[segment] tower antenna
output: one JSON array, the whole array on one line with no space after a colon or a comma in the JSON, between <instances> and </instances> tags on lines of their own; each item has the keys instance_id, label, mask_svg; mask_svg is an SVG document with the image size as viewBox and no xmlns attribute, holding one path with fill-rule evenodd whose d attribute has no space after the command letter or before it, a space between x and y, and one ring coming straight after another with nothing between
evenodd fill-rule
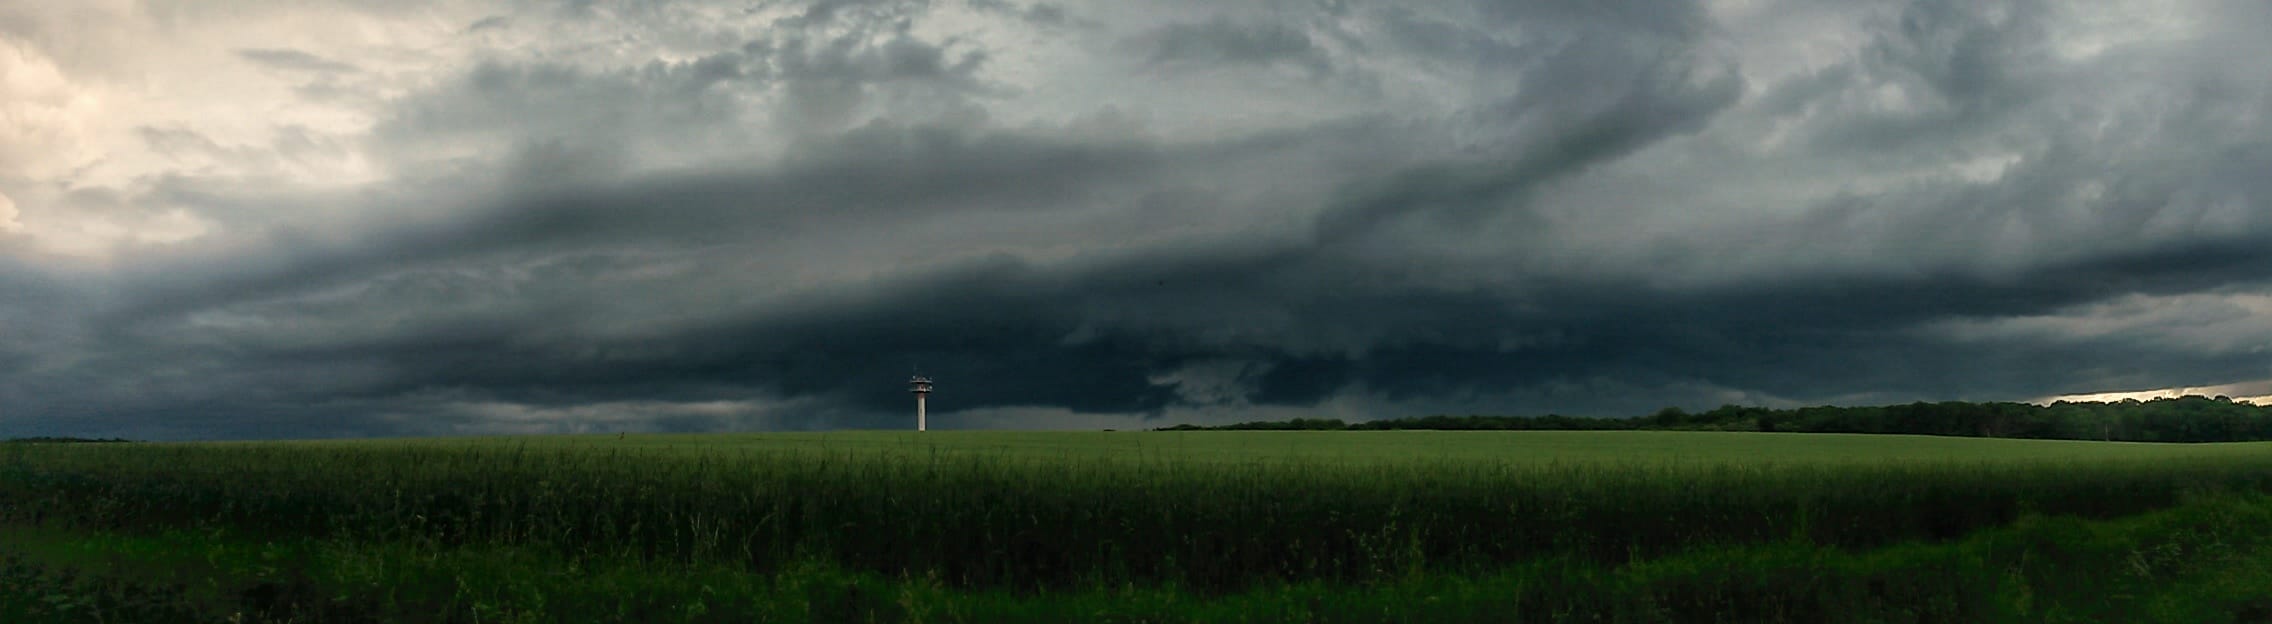
<instances>
[{"instance_id":1,"label":"tower antenna","mask_svg":"<svg viewBox=\"0 0 2272 624\"><path fill-rule=\"evenodd\" d=\"M927 395L933 390L933 381L929 378L917 374L912 376L909 385L910 391L915 395L916 403L917 428L919 432L927 430L925 407Z\"/></svg>"}]
</instances>

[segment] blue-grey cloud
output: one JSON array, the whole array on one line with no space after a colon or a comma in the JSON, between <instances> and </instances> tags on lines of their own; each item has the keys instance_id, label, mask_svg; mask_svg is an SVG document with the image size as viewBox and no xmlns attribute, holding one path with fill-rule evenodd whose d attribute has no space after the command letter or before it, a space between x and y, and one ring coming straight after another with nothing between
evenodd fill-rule
<instances>
[{"instance_id":1,"label":"blue-grey cloud","mask_svg":"<svg viewBox=\"0 0 2272 624\"><path fill-rule=\"evenodd\" d=\"M1314 413L1365 419L1437 410L1638 415L1661 406L2034 398L2069 392L2224 384L2272 378L2262 354L2272 347L2272 189L2258 173L2272 167L2272 100L2239 60L2269 50L2247 25L2272 23L2257 5L2200 0L2172 19L2110 25L2089 11L2038 1L1782 2L1435 2L1219 5L824 2L750 10L738 5L475 7L461 21L478 52L390 83L400 59L238 45L243 59L298 73L351 63L364 78L334 84L368 109L368 126L324 135L301 125L249 141L184 122L134 125L141 150L194 164L111 187L0 175L0 193L42 198L28 219L57 219L56 205L196 216L213 231L188 240L129 247L97 266L42 258L37 227L0 247L0 321L0 433L244 437L618 429L812 428L898 425L905 398L895 383L915 366L943 380L941 425L1050 426L1052 420L1118 426ZM362 161L369 182L322 187L291 172L315 157ZM212 163L264 163L256 173L214 174Z\"/></svg>"}]
</instances>

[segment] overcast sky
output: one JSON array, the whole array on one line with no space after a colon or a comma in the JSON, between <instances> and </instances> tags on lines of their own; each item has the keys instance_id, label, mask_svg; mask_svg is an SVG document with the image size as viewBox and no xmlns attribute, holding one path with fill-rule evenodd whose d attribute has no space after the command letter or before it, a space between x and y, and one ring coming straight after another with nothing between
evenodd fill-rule
<instances>
[{"instance_id":1,"label":"overcast sky","mask_svg":"<svg viewBox=\"0 0 2272 624\"><path fill-rule=\"evenodd\" d=\"M915 367L936 378L935 427L1126 428L1310 416L1356 420L1438 413L1641 415L1661 407L2029 399L2084 393L2201 387L2236 396L2272 394L2272 29L2272 4L2257 0L2028 0L1054 1L0 0L0 434L195 439L591 431L787 430L910 426L906 378Z\"/></svg>"}]
</instances>

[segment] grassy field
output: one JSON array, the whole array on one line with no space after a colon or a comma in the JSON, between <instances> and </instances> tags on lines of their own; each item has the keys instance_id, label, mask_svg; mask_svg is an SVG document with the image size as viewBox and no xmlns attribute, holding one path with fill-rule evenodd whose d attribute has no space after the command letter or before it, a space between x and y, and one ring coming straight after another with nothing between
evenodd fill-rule
<instances>
[{"instance_id":1,"label":"grassy field","mask_svg":"<svg viewBox=\"0 0 2272 624\"><path fill-rule=\"evenodd\" d=\"M1534 463L1608 462L1624 464L1698 461L1778 464L2145 460L2263 456L2272 453L2272 443L2164 444L1860 434L1786 434L1741 432L1629 431L1427 431L1075 432L858 431L823 433L578 435L285 442L221 443L259 447L284 445L332 448L504 448L537 450L630 451L738 455L795 453L901 457L937 454L996 458L1224 463L1329 463L1438 462Z\"/></svg>"},{"instance_id":2,"label":"grassy field","mask_svg":"<svg viewBox=\"0 0 2272 624\"><path fill-rule=\"evenodd\" d=\"M0 595L0 620L73 622L55 604L86 613L162 609L193 622L233 616L311 621L748 621L1061 621L1076 613L1124 621L1465 621L1461 614L1501 612L1554 621L1979 621L2249 616L2272 583L2235 589L2204 578L2265 579L2260 517L2272 512L2272 444L2173 445L1889 436L1676 432L863 432L822 434L666 435L129 445L6 445L0 455L0 585L45 588Z\"/></svg>"}]
</instances>

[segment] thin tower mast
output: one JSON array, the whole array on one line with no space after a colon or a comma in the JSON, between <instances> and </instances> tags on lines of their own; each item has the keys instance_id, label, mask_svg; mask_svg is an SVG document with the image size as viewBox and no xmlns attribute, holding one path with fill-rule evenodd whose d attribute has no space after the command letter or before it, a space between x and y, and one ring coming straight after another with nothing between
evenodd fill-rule
<instances>
[{"instance_id":1,"label":"thin tower mast","mask_svg":"<svg viewBox=\"0 0 2272 624\"><path fill-rule=\"evenodd\" d=\"M911 378L910 384L910 391L915 395L916 403L917 428L919 432L927 430L925 407L927 394L932 391L933 383L931 379L927 377L916 375Z\"/></svg>"}]
</instances>

